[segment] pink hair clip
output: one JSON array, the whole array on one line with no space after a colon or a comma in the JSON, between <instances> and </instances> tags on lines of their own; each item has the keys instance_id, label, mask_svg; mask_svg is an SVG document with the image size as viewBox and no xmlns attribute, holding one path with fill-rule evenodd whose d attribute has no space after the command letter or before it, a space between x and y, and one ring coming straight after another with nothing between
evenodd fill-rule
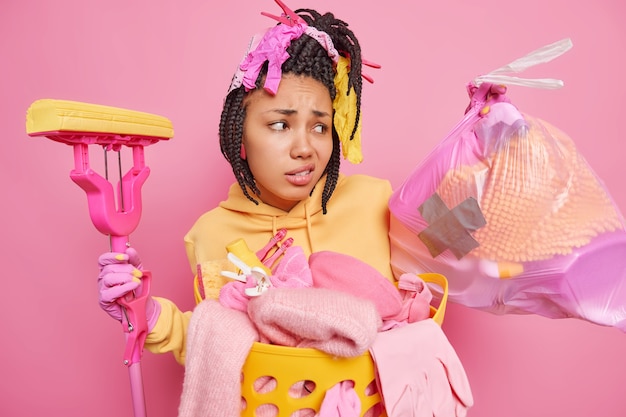
<instances>
[{"instance_id":1,"label":"pink hair clip","mask_svg":"<svg viewBox=\"0 0 626 417\"><path fill-rule=\"evenodd\" d=\"M368 61L362 58L362 64L371 68L377 69L381 69L381 65L370 61ZM371 83L375 83L372 77L367 74L366 73L362 72L362 77L366 80Z\"/></svg>"},{"instance_id":2,"label":"pink hair clip","mask_svg":"<svg viewBox=\"0 0 626 417\"><path fill-rule=\"evenodd\" d=\"M262 15L266 16L278 21L278 22L292 26L296 24L307 24L300 16L290 9L280 0L274 0L280 6L284 13L279 17L265 12L261 12ZM312 27L307 27L306 34L317 40L328 52L334 63L337 64L339 55L334 48L329 35ZM380 69L381 65L362 59L362 64L375 69ZM366 73L362 73L362 77L372 84L374 82L373 78ZM334 54L330 52L334 50Z\"/></svg>"},{"instance_id":3,"label":"pink hair clip","mask_svg":"<svg viewBox=\"0 0 626 417\"><path fill-rule=\"evenodd\" d=\"M339 58L339 54L333 45L332 40L328 34L311 27L299 16L279 0L275 0L283 10L283 15L279 17L263 12L261 14L277 20L280 24L270 28L261 36L255 36L250 43L247 53L238 67L227 93L229 93L242 85L249 91L255 88L256 80L263 65L267 60L269 64L264 89L271 94L276 94L281 77L281 66L289 56L286 50L292 40L298 38L305 33L317 41L327 52L332 61L336 64Z\"/></svg>"},{"instance_id":4,"label":"pink hair clip","mask_svg":"<svg viewBox=\"0 0 626 417\"><path fill-rule=\"evenodd\" d=\"M296 24L306 24L306 22L298 15L293 11L286 6L281 0L274 0L280 6L284 13L280 17L278 16L272 15L266 12L261 12L261 14L267 17L271 18L289 26L293 26Z\"/></svg>"},{"instance_id":5,"label":"pink hair clip","mask_svg":"<svg viewBox=\"0 0 626 417\"><path fill-rule=\"evenodd\" d=\"M255 35L251 41L247 51L232 80L227 94L243 85L249 91L255 88L255 84L262 66L267 61L269 65L264 87L270 94L276 94L281 77L281 66L289 56L286 50L292 40L298 38L304 33L314 39L324 48L335 65L338 63L340 54L335 48L331 37L326 33L308 25L305 20L289 8L280 0L274 0L284 11L279 17L266 12L260 12L265 16L278 21L279 25L270 28L262 35ZM380 65L362 59L362 64L374 68L380 68ZM369 74L361 73L362 77L371 83L375 82Z\"/></svg>"}]
</instances>

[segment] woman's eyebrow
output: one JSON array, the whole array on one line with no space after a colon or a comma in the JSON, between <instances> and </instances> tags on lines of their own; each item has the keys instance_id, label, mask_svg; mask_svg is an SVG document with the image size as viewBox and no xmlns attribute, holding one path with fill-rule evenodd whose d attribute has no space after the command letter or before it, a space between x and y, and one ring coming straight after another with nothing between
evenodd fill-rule
<instances>
[{"instance_id":1,"label":"woman's eyebrow","mask_svg":"<svg viewBox=\"0 0 626 417\"><path fill-rule=\"evenodd\" d=\"M331 117L331 116L328 112L316 110L313 110L312 112L315 116L320 117Z\"/></svg>"},{"instance_id":2,"label":"woman's eyebrow","mask_svg":"<svg viewBox=\"0 0 626 417\"><path fill-rule=\"evenodd\" d=\"M299 112L298 111L294 109L289 109L278 108L274 109L271 109L266 112L267 113L275 112L284 115L289 115L296 114ZM328 112L317 110L312 110L311 113L317 117L331 117L331 116Z\"/></svg>"},{"instance_id":3,"label":"woman's eyebrow","mask_svg":"<svg viewBox=\"0 0 626 417\"><path fill-rule=\"evenodd\" d=\"M287 115L296 114L297 112L297 110L292 109L274 108L275 109L270 109L265 112L266 113L278 113L283 115Z\"/></svg>"}]
</instances>

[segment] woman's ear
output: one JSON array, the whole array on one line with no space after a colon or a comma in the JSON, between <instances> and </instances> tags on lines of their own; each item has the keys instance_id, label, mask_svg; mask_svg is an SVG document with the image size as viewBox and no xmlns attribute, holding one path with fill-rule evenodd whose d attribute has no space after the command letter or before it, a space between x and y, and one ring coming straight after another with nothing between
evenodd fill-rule
<instances>
[{"instance_id":1,"label":"woman's ear","mask_svg":"<svg viewBox=\"0 0 626 417\"><path fill-rule=\"evenodd\" d=\"M242 160L246 160L247 155L246 154L245 147L242 143L240 151L240 157Z\"/></svg>"}]
</instances>

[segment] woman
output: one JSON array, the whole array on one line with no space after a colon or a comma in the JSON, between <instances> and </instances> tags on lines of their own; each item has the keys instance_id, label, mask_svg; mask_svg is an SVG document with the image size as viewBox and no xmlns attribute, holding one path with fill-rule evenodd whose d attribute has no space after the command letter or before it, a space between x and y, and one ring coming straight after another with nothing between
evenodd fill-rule
<instances>
[{"instance_id":1,"label":"woman","mask_svg":"<svg viewBox=\"0 0 626 417\"><path fill-rule=\"evenodd\" d=\"M266 31L263 39L253 39L251 49L234 77L225 100L219 128L221 151L231 165L237 183L231 186L226 200L200 217L184 238L192 273L196 274L201 263L226 258L226 245L242 237L251 248L262 248L279 229L286 228L296 244L302 247L306 255L325 250L350 255L369 264L390 280L394 279L389 264L388 217L387 203L392 190L388 181L360 175L345 176L339 172L341 154L356 162L360 162L361 51L358 41L346 23L329 13L322 15L313 10L298 10L280 18L282 22ZM192 312L182 312L170 301L163 297L148 300L147 313L150 333L146 341L146 348L155 353L172 352L182 365L185 361L185 333ZM140 262L135 250L130 247L126 254L105 253L100 259L101 272L99 279L101 307L115 318L121 320L121 311L115 300L140 286ZM277 44L284 46L285 50L275 50Z\"/></svg>"}]
</instances>

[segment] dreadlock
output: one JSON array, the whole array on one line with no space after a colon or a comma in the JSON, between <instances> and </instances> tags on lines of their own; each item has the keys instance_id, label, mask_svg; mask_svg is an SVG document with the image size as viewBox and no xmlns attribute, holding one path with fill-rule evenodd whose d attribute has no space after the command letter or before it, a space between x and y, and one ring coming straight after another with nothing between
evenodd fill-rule
<instances>
[{"instance_id":1,"label":"dreadlock","mask_svg":"<svg viewBox=\"0 0 626 417\"><path fill-rule=\"evenodd\" d=\"M230 92L226 97L219 125L220 150L231 166L236 179L246 197L257 205L259 203L252 194L259 196L260 192L246 160L240 157L243 132L243 125L246 114L244 99L247 95L242 85ZM295 12L304 19L308 25L326 33L330 36L335 47L341 55L350 58L350 68L348 86L348 93L353 87L357 97L357 106L356 121L349 140L354 138L360 116L362 82L361 77L361 50L357 39L349 28L347 23L334 17L332 13L321 14L311 9L299 9ZM329 92L332 101L336 98L336 90L334 82L335 74L333 63L325 49L314 39L305 34L299 38L292 40L287 50L289 57L282 65L282 74L291 74L311 77L325 85ZM325 172L327 178L322 195L322 204L323 214L327 212L326 206L335 189L338 180L341 157L339 136L333 124L332 130L333 150ZM256 89L262 88L268 66L266 61L256 81Z\"/></svg>"}]
</instances>

